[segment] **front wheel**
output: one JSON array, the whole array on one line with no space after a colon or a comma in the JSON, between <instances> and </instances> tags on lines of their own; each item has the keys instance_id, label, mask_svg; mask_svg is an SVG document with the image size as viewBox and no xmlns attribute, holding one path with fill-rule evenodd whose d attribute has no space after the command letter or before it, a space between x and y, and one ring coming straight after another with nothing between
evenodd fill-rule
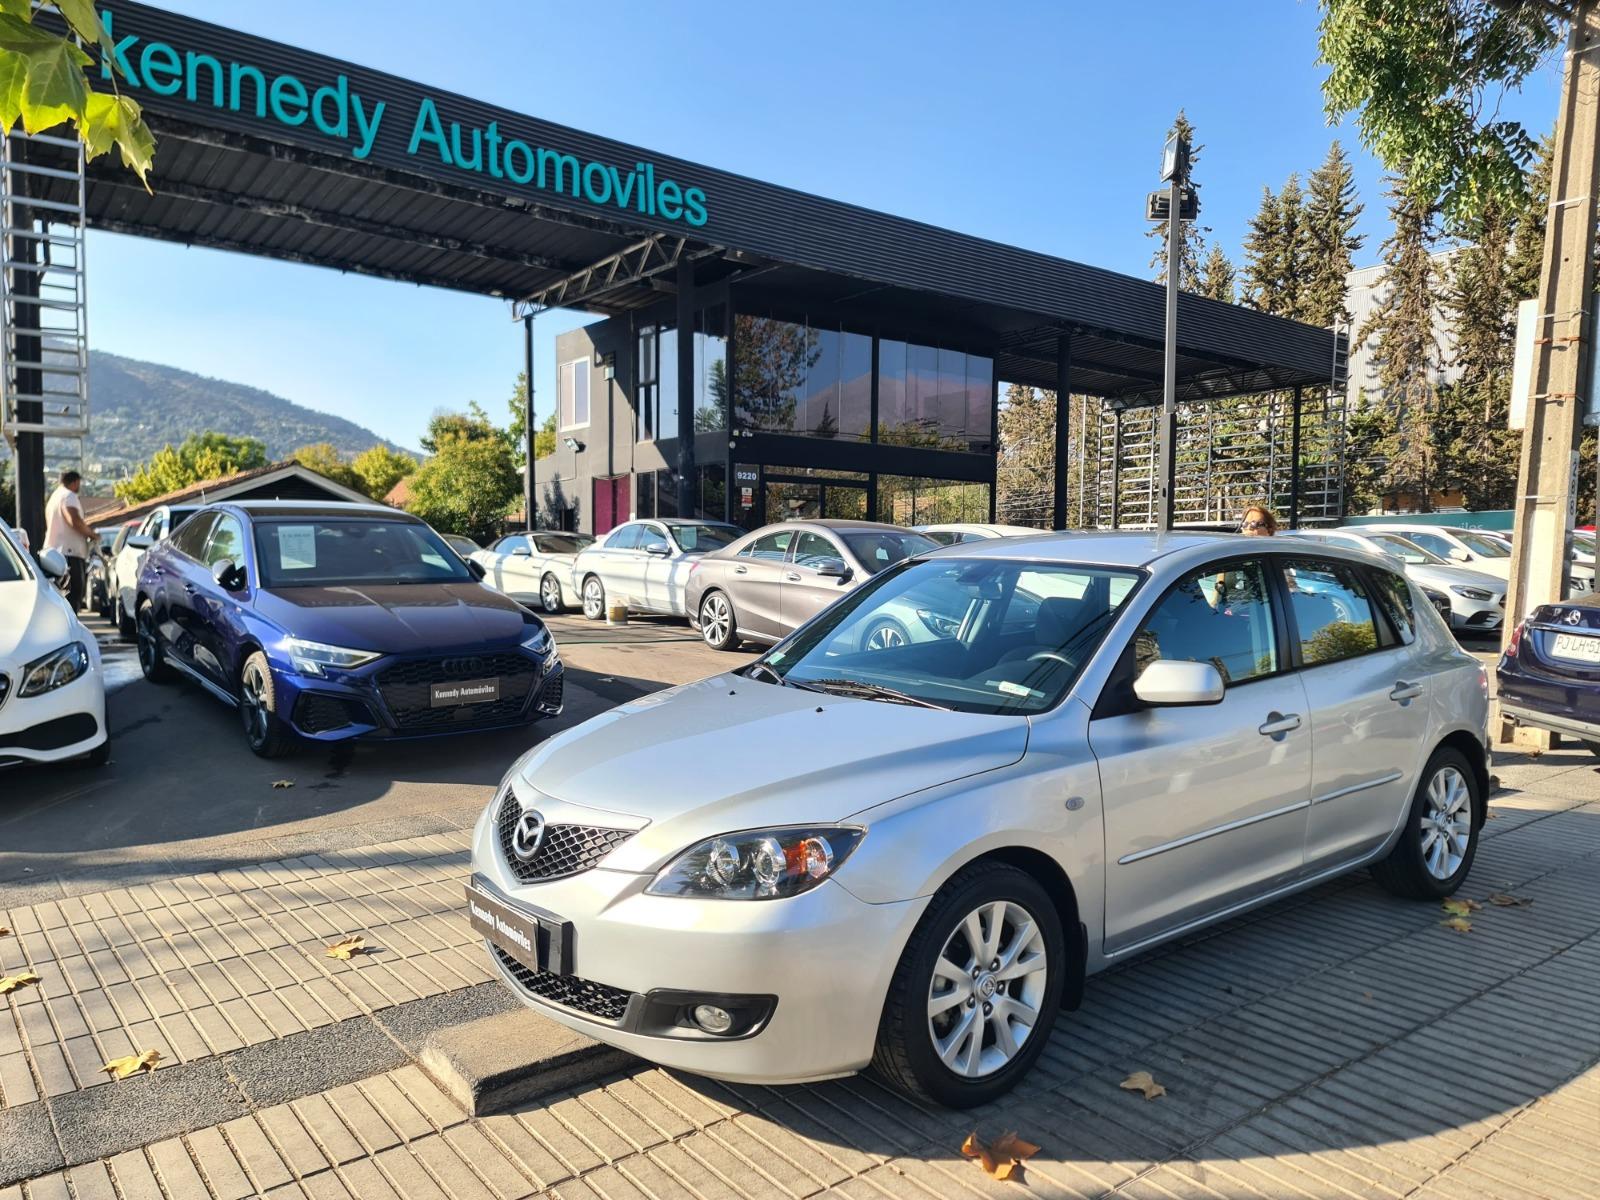
<instances>
[{"instance_id":1,"label":"front wheel","mask_svg":"<svg viewBox=\"0 0 1600 1200\"><path fill-rule=\"evenodd\" d=\"M247 742L253 753L267 759L282 757L294 747L294 734L278 715L275 684L270 667L264 655L257 650L245 661L240 680L240 710Z\"/></svg>"},{"instance_id":2,"label":"front wheel","mask_svg":"<svg viewBox=\"0 0 1600 1200\"><path fill-rule=\"evenodd\" d=\"M975 864L958 873L937 893L906 946L889 986L872 1068L892 1086L914 1098L958 1109L989 1103L1014 1087L1042 1053L1060 1006L1068 955L1066 939L1054 902L1035 878L1016 867L993 862Z\"/></svg>"},{"instance_id":3,"label":"front wheel","mask_svg":"<svg viewBox=\"0 0 1600 1200\"><path fill-rule=\"evenodd\" d=\"M563 608L563 597L559 580L552 574L546 573L541 580L540 589L540 598L543 611L548 614L559 614Z\"/></svg>"},{"instance_id":4,"label":"front wheel","mask_svg":"<svg viewBox=\"0 0 1600 1200\"><path fill-rule=\"evenodd\" d=\"M134 618L128 614L119 596L114 602L119 639L125 642L132 641L136 639L136 623Z\"/></svg>"},{"instance_id":5,"label":"front wheel","mask_svg":"<svg viewBox=\"0 0 1600 1200\"><path fill-rule=\"evenodd\" d=\"M1464 755L1446 746L1436 751L1423 771L1401 834L1389 856L1371 868L1374 878L1383 888L1400 897L1419 899L1441 899L1454 893L1465 879L1476 853L1480 826L1476 816L1484 802L1477 778Z\"/></svg>"},{"instance_id":6,"label":"front wheel","mask_svg":"<svg viewBox=\"0 0 1600 1200\"><path fill-rule=\"evenodd\" d=\"M152 601L146 598L139 606L135 622L138 660L143 677L149 682L159 684L169 682L173 677L173 669L167 664L159 639L159 632Z\"/></svg>"},{"instance_id":7,"label":"front wheel","mask_svg":"<svg viewBox=\"0 0 1600 1200\"><path fill-rule=\"evenodd\" d=\"M889 618L882 618L869 626L862 639L861 650L872 651L897 648L908 644L909 637L905 629L899 622Z\"/></svg>"},{"instance_id":8,"label":"front wheel","mask_svg":"<svg viewBox=\"0 0 1600 1200\"><path fill-rule=\"evenodd\" d=\"M605 616L605 591L603 583L597 576L591 575L584 580L582 592L582 610L585 617L592 621L602 620Z\"/></svg>"},{"instance_id":9,"label":"front wheel","mask_svg":"<svg viewBox=\"0 0 1600 1200\"><path fill-rule=\"evenodd\" d=\"M739 642L735 617L731 603L725 594L719 591L712 591L703 598L699 612L699 622L701 635L705 643L715 650L726 651L738 649Z\"/></svg>"}]
</instances>

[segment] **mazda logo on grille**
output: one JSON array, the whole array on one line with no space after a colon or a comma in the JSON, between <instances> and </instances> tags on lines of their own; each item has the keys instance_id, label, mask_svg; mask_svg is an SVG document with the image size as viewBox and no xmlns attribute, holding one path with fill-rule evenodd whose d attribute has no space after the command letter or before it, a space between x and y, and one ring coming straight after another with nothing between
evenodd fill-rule
<instances>
[{"instance_id":1,"label":"mazda logo on grille","mask_svg":"<svg viewBox=\"0 0 1600 1200\"><path fill-rule=\"evenodd\" d=\"M521 861L530 862L535 859L542 845L546 831L545 817L535 809L528 809L522 813L513 831L512 838L512 850Z\"/></svg>"},{"instance_id":2,"label":"mazda logo on grille","mask_svg":"<svg viewBox=\"0 0 1600 1200\"><path fill-rule=\"evenodd\" d=\"M450 658L443 660L441 665L444 672L454 675L475 675L480 674L484 671L486 664L483 658L475 656Z\"/></svg>"}]
</instances>

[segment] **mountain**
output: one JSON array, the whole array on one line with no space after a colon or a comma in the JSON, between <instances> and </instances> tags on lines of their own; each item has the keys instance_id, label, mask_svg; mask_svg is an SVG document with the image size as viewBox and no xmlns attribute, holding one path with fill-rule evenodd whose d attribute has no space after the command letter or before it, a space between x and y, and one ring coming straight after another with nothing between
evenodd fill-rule
<instances>
[{"instance_id":1,"label":"mountain","mask_svg":"<svg viewBox=\"0 0 1600 1200\"><path fill-rule=\"evenodd\" d=\"M264 390L239 383L206 377L174 367L92 350L89 356L90 434L83 454L88 474L107 479L121 478L168 443L177 444L192 433L214 430L236 436L252 436L264 441L271 460L286 458L297 447L327 441L345 455L357 454L376 444L405 449L344 418L312 410Z\"/></svg>"}]
</instances>

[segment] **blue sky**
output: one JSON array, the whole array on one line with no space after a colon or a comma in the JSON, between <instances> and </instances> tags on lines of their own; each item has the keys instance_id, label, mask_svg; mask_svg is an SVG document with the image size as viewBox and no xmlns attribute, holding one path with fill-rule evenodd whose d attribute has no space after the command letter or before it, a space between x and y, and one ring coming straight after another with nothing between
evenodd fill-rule
<instances>
[{"instance_id":1,"label":"blue sky","mask_svg":"<svg viewBox=\"0 0 1600 1200\"><path fill-rule=\"evenodd\" d=\"M449 6L412 0L283 0L246 6L234 0L168 0L170 8L672 155L1002 241L1139 275L1149 275L1144 196L1155 184L1162 138L1179 106L1186 108L1204 148L1198 168L1203 221L1233 258L1262 188L1316 167L1336 135L1354 154L1368 240L1358 263L1375 261L1385 229L1379 165L1358 146L1354 129L1326 126L1315 59L1318 7L1309 0L1150 0L1136 7L1089 2L993 3L809 0L797 5L611 0L598 24L595 5L541 0L458 0ZM89 248L92 345L258 386L360 423L413 447L432 411L479 401L499 418L522 359L521 332L503 302L228 254L94 233ZM1552 65L1502 108L1541 134L1553 119L1559 77ZM536 389L544 413L553 397L552 338L586 317L557 313L541 318Z\"/></svg>"}]
</instances>

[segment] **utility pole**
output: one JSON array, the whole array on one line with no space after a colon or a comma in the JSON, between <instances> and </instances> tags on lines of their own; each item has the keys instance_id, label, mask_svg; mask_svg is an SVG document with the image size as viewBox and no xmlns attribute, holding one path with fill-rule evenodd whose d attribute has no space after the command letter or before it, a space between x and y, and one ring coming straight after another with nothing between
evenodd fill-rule
<instances>
[{"instance_id":1,"label":"utility pole","mask_svg":"<svg viewBox=\"0 0 1600 1200\"><path fill-rule=\"evenodd\" d=\"M1600 0L1580 0L1575 6L1567 51L1552 165L1549 209L1540 284L1532 381L1525 425L1514 514L1513 549L1503 644L1528 611L1565 598L1578 491L1580 440L1586 413L1594 407L1592 362L1595 346L1595 239L1600 178ZM1549 748L1551 734L1519 728L1515 739L1529 747Z\"/></svg>"},{"instance_id":2,"label":"utility pole","mask_svg":"<svg viewBox=\"0 0 1600 1200\"><path fill-rule=\"evenodd\" d=\"M1181 133L1174 133L1167 141L1163 155L1162 178L1167 185L1164 197L1161 192L1151 193L1147 201L1147 219L1167 221L1167 263L1163 395L1157 439L1156 486L1156 527L1160 532L1172 529L1175 502L1177 353L1177 314L1182 253L1182 220L1197 217L1198 205L1196 196L1187 186L1190 146Z\"/></svg>"},{"instance_id":3,"label":"utility pole","mask_svg":"<svg viewBox=\"0 0 1600 1200\"><path fill-rule=\"evenodd\" d=\"M534 416L535 404L534 373L534 313L531 308L523 315L524 339L525 377L526 381L524 410L526 467L524 489L526 527L530 530L538 530L536 502L535 463L536 431Z\"/></svg>"}]
</instances>

